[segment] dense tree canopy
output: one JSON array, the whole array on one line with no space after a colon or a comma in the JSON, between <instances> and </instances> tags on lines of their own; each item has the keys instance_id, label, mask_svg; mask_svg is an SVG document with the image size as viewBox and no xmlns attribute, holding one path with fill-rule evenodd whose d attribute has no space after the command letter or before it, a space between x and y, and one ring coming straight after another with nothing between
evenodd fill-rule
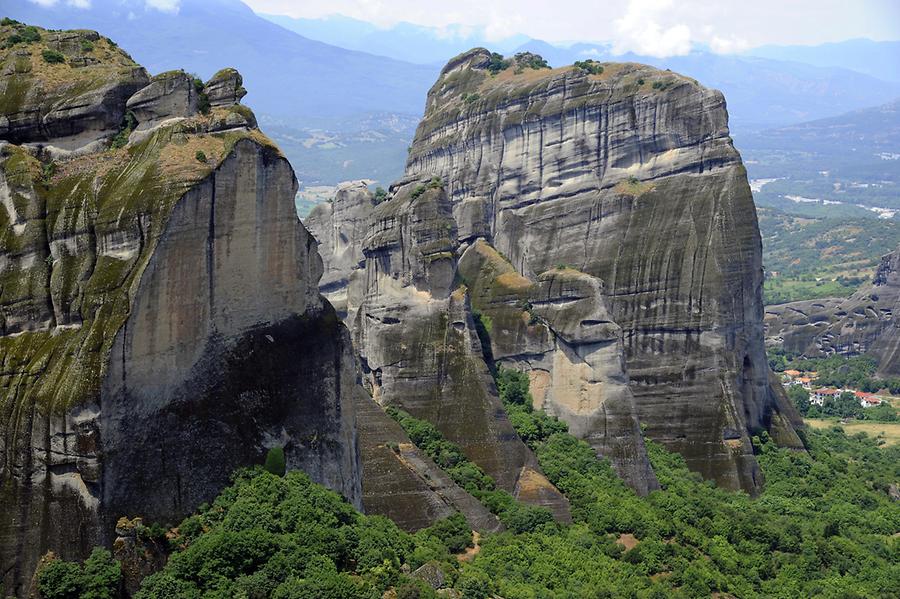
<instances>
[{"instance_id":1,"label":"dense tree canopy","mask_svg":"<svg viewBox=\"0 0 900 599\"><path fill-rule=\"evenodd\" d=\"M383 517L361 515L336 494L312 483L304 473L288 472L283 478L260 468L241 472L213 503L181 523L172 541L173 553L165 570L145 580L139 599L171 597L380 598L386 590L403 599L436 596L431 587L408 574L429 561L444 570L446 583L470 599L499 595L507 599L606 597L777 597L894 597L900 585L900 509L888 492L900 479L900 447L881 447L863 435L848 436L840 429L807 432L808 452L778 448L763 431L752 441L767 482L760 498L721 490L688 470L682 457L648 441L649 456L663 488L642 499L627 487L586 443L569 435L558 421L530 408L526 378L519 372L500 370L497 384L511 415L522 409L518 428L527 431L545 474L570 499L574 523L556 525L544 511L519 505L430 424L391 410L413 439L458 481L502 518L508 531L482 537L478 554L468 563L453 557L473 542L464 519L458 515L410 536ZM47 598L113 597L119 576L108 554L100 550L83 566L55 561L41 571L38 579Z\"/></svg>"}]
</instances>

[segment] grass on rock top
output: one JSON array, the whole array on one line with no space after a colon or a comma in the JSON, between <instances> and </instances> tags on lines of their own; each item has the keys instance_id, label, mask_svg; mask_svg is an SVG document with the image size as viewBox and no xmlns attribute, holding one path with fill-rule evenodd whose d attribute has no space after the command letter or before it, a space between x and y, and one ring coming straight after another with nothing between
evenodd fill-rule
<instances>
[{"instance_id":1,"label":"grass on rock top","mask_svg":"<svg viewBox=\"0 0 900 599\"><path fill-rule=\"evenodd\" d=\"M103 37L91 42L91 49L87 51L85 45L79 42L74 52L60 52L59 37L62 33L36 28L40 35L40 41L17 43L0 48L0 71L8 72L6 89L0 97L0 114L16 114L28 103L36 103L48 107L66 99L78 97L88 91L101 87L118 78L130 78L134 70L140 67L127 54ZM7 40L23 29L20 25L2 25L0 29L0 40ZM73 66L72 59L89 56L90 62L83 66ZM63 56L63 61L45 59L45 55ZM81 42L89 42L84 36Z\"/></svg>"}]
</instances>

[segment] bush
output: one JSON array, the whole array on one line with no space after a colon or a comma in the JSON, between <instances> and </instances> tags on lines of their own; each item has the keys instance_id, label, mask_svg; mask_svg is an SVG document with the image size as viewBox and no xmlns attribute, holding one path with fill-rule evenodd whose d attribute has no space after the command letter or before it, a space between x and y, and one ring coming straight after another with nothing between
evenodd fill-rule
<instances>
[{"instance_id":1,"label":"bush","mask_svg":"<svg viewBox=\"0 0 900 599\"><path fill-rule=\"evenodd\" d=\"M91 41L87 40L82 40L80 45L82 52L88 53L94 51L94 45Z\"/></svg>"},{"instance_id":2,"label":"bush","mask_svg":"<svg viewBox=\"0 0 900 599\"><path fill-rule=\"evenodd\" d=\"M23 42L28 43L39 42L42 38L36 27L32 26L27 26L21 31L20 35Z\"/></svg>"},{"instance_id":3,"label":"bush","mask_svg":"<svg viewBox=\"0 0 900 599\"><path fill-rule=\"evenodd\" d=\"M596 75L602 74L604 71L604 67L598 62L590 59L582 61L577 61L573 64L575 68L586 72L589 74Z\"/></svg>"},{"instance_id":4,"label":"bush","mask_svg":"<svg viewBox=\"0 0 900 599\"><path fill-rule=\"evenodd\" d=\"M57 64L65 62L65 56L61 53L57 51L48 49L44 49L42 52L42 56L45 62L52 64Z\"/></svg>"},{"instance_id":5,"label":"bush","mask_svg":"<svg viewBox=\"0 0 900 599\"><path fill-rule=\"evenodd\" d=\"M487 67L487 68L492 74L496 74L511 67L511 61L504 59L503 55L493 52L491 55L491 60Z\"/></svg>"},{"instance_id":6,"label":"bush","mask_svg":"<svg viewBox=\"0 0 900 599\"><path fill-rule=\"evenodd\" d=\"M494 588L489 577L484 572L474 569L465 569L461 575L456 587L460 591L465 599L487 599L492 596L494 592Z\"/></svg>"},{"instance_id":7,"label":"bush","mask_svg":"<svg viewBox=\"0 0 900 599\"><path fill-rule=\"evenodd\" d=\"M202 150L198 150L195 155L196 160L200 162L205 163L207 162L207 157L203 151Z\"/></svg>"},{"instance_id":8,"label":"bush","mask_svg":"<svg viewBox=\"0 0 900 599\"><path fill-rule=\"evenodd\" d=\"M204 92L205 86L204 82L198 77L196 75L192 75L192 83L197 95L197 107L199 112L204 115L208 114L211 108L210 102L207 94Z\"/></svg>"},{"instance_id":9,"label":"bush","mask_svg":"<svg viewBox=\"0 0 900 599\"><path fill-rule=\"evenodd\" d=\"M268 472L277 476L284 476L286 472L286 462L284 449L281 447L274 447L269 449L265 460L264 469Z\"/></svg>"},{"instance_id":10,"label":"bush","mask_svg":"<svg viewBox=\"0 0 900 599\"><path fill-rule=\"evenodd\" d=\"M113 599L118 597L121 578L121 566L106 549L95 548L82 567L75 563L55 559L40 569L37 575L39 592L44 599Z\"/></svg>"},{"instance_id":11,"label":"bush","mask_svg":"<svg viewBox=\"0 0 900 599\"><path fill-rule=\"evenodd\" d=\"M810 400L810 395L808 391L799 385L792 385L787 387L786 392L788 397L802 415L806 416L808 413L811 405Z\"/></svg>"},{"instance_id":12,"label":"bush","mask_svg":"<svg viewBox=\"0 0 900 599\"><path fill-rule=\"evenodd\" d=\"M388 193L383 187L379 186L375 190L373 199L376 205L382 203L387 199Z\"/></svg>"},{"instance_id":13,"label":"bush","mask_svg":"<svg viewBox=\"0 0 900 599\"><path fill-rule=\"evenodd\" d=\"M414 200L419 198L423 194L424 194L427 189L426 185L420 184L415 188L411 194L411 198Z\"/></svg>"},{"instance_id":14,"label":"bush","mask_svg":"<svg viewBox=\"0 0 900 599\"><path fill-rule=\"evenodd\" d=\"M11 26L18 25L22 24L20 22L15 20L8 17L3 17L0 21L0 25L5 26Z\"/></svg>"},{"instance_id":15,"label":"bush","mask_svg":"<svg viewBox=\"0 0 900 599\"><path fill-rule=\"evenodd\" d=\"M83 573L81 567L76 563L59 560L54 560L40 569L38 573L38 587L44 599L77 599L81 594L83 587Z\"/></svg>"},{"instance_id":16,"label":"bush","mask_svg":"<svg viewBox=\"0 0 900 599\"><path fill-rule=\"evenodd\" d=\"M530 68L536 70L551 68L547 61L541 56L537 54L529 52L518 52L514 57L516 62L520 68Z\"/></svg>"},{"instance_id":17,"label":"bush","mask_svg":"<svg viewBox=\"0 0 900 599\"><path fill-rule=\"evenodd\" d=\"M472 532L464 516L458 513L439 521L430 527L422 531L422 534L431 536L437 539L452 553L460 553L473 545L472 540Z\"/></svg>"},{"instance_id":18,"label":"bush","mask_svg":"<svg viewBox=\"0 0 900 599\"><path fill-rule=\"evenodd\" d=\"M112 139L110 146L113 149L118 149L127 145L129 137L132 132L137 125L137 119L131 111L128 111L125 115L119 131Z\"/></svg>"}]
</instances>

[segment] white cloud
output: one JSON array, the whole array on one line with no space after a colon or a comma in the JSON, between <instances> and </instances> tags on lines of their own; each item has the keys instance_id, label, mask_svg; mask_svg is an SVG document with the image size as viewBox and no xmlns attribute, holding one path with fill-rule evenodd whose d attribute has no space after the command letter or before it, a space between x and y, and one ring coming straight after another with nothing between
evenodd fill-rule
<instances>
[{"instance_id":1,"label":"white cloud","mask_svg":"<svg viewBox=\"0 0 900 599\"><path fill-rule=\"evenodd\" d=\"M741 38L732 36L728 37L722 37L715 35L709 41L709 45L711 50L716 53L723 54L738 53L749 49L751 46L747 41Z\"/></svg>"},{"instance_id":2,"label":"white cloud","mask_svg":"<svg viewBox=\"0 0 900 599\"><path fill-rule=\"evenodd\" d=\"M512 34L522 34L554 43L570 41L611 42L618 51L632 51L662 56L688 52L692 44L704 44L718 52L732 52L764 44L812 44L858 37L877 39L900 39L900 2L896 0L854 0L851 11L846 0L676 0L553 0L552 4L544 0L455 0L450 7L444 0L245 0L255 11L314 19L337 14L363 20L385 29L402 21L430 27L444 28L456 24L472 27L496 40Z\"/></svg>"},{"instance_id":3,"label":"white cloud","mask_svg":"<svg viewBox=\"0 0 900 599\"><path fill-rule=\"evenodd\" d=\"M145 4L148 9L155 9L162 12L177 13L180 7L180 0L145 0Z\"/></svg>"},{"instance_id":4,"label":"white cloud","mask_svg":"<svg viewBox=\"0 0 900 599\"><path fill-rule=\"evenodd\" d=\"M65 0L65 4L72 7L86 10L91 8L91 0ZM32 3L46 8L50 8L56 6L60 0L28 0Z\"/></svg>"},{"instance_id":5,"label":"white cloud","mask_svg":"<svg viewBox=\"0 0 900 599\"><path fill-rule=\"evenodd\" d=\"M614 22L618 33L613 45L613 52L618 55L630 51L640 54L661 57L686 54L690 52L692 44L691 29L684 23L660 24L671 18L672 0L630 0L624 16Z\"/></svg>"}]
</instances>

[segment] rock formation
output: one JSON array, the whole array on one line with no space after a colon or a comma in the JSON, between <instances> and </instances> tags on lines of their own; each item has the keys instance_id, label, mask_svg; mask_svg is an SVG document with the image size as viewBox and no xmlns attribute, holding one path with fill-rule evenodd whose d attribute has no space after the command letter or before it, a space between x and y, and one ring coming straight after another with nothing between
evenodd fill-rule
<instances>
[{"instance_id":1,"label":"rock formation","mask_svg":"<svg viewBox=\"0 0 900 599\"><path fill-rule=\"evenodd\" d=\"M900 322L893 316L900 313L900 247L895 251L883 257L871 283L864 285L849 298L830 298L795 302L767 307L765 317L767 342L781 346L787 351L812 357L840 354L850 356L868 354L878 361L877 375L884 377L900 376Z\"/></svg>"},{"instance_id":2,"label":"rock formation","mask_svg":"<svg viewBox=\"0 0 900 599\"><path fill-rule=\"evenodd\" d=\"M51 32L35 29L40 39L11 44L0 53L0 104L3 108L0 159L0 501L0 570L7 593L20 594L40 556L49 549L65 558L83 558L95 544L111 544L118 518L141 516L148 522L174 523L219 492L237 467L263 463L268 448L284 447L289 468L300 468L361 506L361 490L353 399L361 392L348 332L316 288L323 269L314 240L296 218L293 201L297 185L292 169L276 147L256 128L251 110L233 103L242 96L237 72L200 86L179 72L150 80L142 68L107 40L91 32ZM3 40L24 27L3 25ZM131 137L126 107L139 122ZM43 51L59 47L63 60ZM216 100L203 107L201 93Z\"/></svg>"},{"instance_id":3,"label":"rock formation","mask_svg":"<svg viewBox=\"0 0 900 599\"><path fill-rule=\"evenodd\" d=\"M647 459L638 422L652 438L683 454L694 470L728 488L755 492L763 482L750 445L750 433L768 428L782 444L801 445L792 428L800 419L771 384L763 345L761 243L746 173L729 137L724 97L682 76L642 65L589 63L553 70L532 54L503 61L480 48L451 59L429 93L426 110L408 157L406 179L393 187L391 204L408 192L409 181L439 181L449 204L449 214L434 222L422 265L408 269L402 309L372 313L371 295L400 297L400 290L385 291L381 277L400 268L393 259L377 261L373 239L367 240L365 276L342 266L334 288L345 295L357 345L364 357L373 343L364 331L379 327L422 332L441 328L411 324L425 305L417 281L440 277L442 294L452 271L465 286L450 292L451 313L458 296L457 332L468 332L473 311L486 331L488 360L528 371L536 404L567 421L572 432L588 440L638 492L647 492L657 484ZM372 217L373 238L394 225L402 213L379 215L380 206ZM368 363L377 386L388 392L383 373L404 360ZM403 396L426 375L412 371L402 378ZM449 237L438 242L434 237L443 227ZM323 252L326 270L333 267L329 252ZM398 257L411 261L408 250Z\"/></svg>"},{"instance_id":4,"label":"rock formation","mask_svg":"<svg viewBox=\"0 0 900 599\"><path fill-rule=\"evenodd\" d=\"M382 405L398 405L418 418L428 420L506 490L526 502L548 507L562 520L569 519L567 501L543 476L531 451L521 442L507 419L482 352L465 289L457 285L458 242L449 202L439 182L411 179L396 183L392 197L376 206L370 192L361 184L341 186L332 204L317 207L305 222L320 241L326 266L321 288L344 309L374 398ZM391 442L383 433L362 425L360 432L364 469L364 504L368 510L391 515L402 526L413 529L421 525L415 513L426 509L421 503L408 504L405 512L392 511L383 499L394 493L394 485L406 475L402 471L371 478L390 464L371 464L366 449ZM480 519L468 518L476 526Z\"/></svg>"},{"instance_id":5,"label":"rock formation","mask_svg":"<svg viewBox=\"0 0 900 599\"><path fill-rule=\"evenodd\" d=\"M361 276L365 260L363 249L375 203L373 195L363 180L339 184L333 202L316 205L305 220L305 224L314 234L319 243L320 254L328 259L324 261L324 270L319 289L340 314L346 317L348 305L359 305L359 298L349 299L348 294L351 288L350 278Z\"/></svg>"},{"instance_id":6,"label":"rock formation","mask_svg":"<svg viewBox=\"0 0 900 599\"><path fill-rule=\"evenodd\" d=\"M126 112L126 100L150 81L146 71L109 41L94 32L82 31L53 32L40 30L40 41L14 44L4 49L0 78L0 139L14 143L53 141L54 146L69 150L115 133L120 127ZM25 29L20 26L4 26L1 33L4 41L15 35L22 37ZM61 53L65 63L51 63L42 58L44 50Z\"/></svg>"}]
</instances>

